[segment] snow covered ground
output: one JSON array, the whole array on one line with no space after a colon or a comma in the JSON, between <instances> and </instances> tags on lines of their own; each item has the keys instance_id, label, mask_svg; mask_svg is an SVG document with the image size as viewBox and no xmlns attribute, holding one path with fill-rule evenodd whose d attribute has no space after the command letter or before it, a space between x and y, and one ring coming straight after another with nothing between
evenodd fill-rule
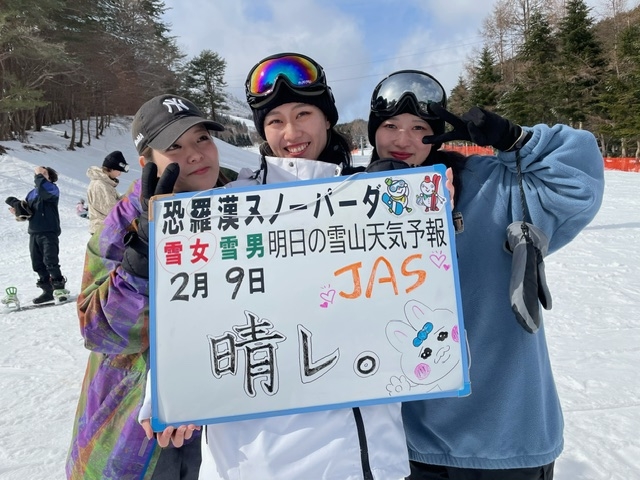
<instances>
[{"instance_id":1,"label":"snow covered ground","mask_svg":"<svg viewBox=\"0 0 640 480\"><path fill-rule=\"evenodd\" d=\"M640 256L637 251L640 247L640 174L606 171L607 187L603 206L597 217L572 244L547 259L547 275L553 298L553 309L546 314L545 321L556 378L565 413L565 451L556 463L556 480L628 480L640 478L640 374ZM55 480L64 478L64 466L76 405L87 357L79 331L74 302L63 305L0 315L0 430L0 480ZM0 200L12 195L22 198L33 187L33 166L48 165L59 171L61 192L60 211L62 220L61 265L71 291L78 293L88 233L88 221L75 216L75 206L78 200L85 197L88 180L85 173L90 165L100 165L105 155L113 150L122 150L132 169L121 177L121 193L141 173L126 121L116 119L105 136L74 152L68 152L62 134L68 126L60 125L34 135L28 148L16 142L1 142L8 154L0 156ZM0 215L0 289L14 285L24 302L39 294L30 265L26 224L16 222L7 211ZM239 149L218 141L221 163L230 167L257 166L256 151ZM355 161L364 164L363 156Z\"/></svg>"}]
</instances>

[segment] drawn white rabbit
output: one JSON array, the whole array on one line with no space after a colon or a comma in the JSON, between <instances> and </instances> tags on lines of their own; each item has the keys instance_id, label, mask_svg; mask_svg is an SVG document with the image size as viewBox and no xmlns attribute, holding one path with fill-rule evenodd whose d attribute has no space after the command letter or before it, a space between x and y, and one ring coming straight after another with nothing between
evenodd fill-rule
<instances>
[{"instance_id":1,"label":"drawn white rabbit","mask_svg":"<svg viewBox=\"0 0 640 480\"><path fill-rule=\"evenodd\" d=\"M459 368L457 372L451 373L461 361L459 343L460 339L457 322L454 313L447 309L431 309L417 300L411 300L405 304L404 310L406 321L392 320L386 325L386 335L390 343L401 355L400 362L403 375L399 377L392 376L387 389L391 395L406 394L407 390L423 386L422 391L447 390L456 387L463 379Z\"/></svg>"}]
</instances>

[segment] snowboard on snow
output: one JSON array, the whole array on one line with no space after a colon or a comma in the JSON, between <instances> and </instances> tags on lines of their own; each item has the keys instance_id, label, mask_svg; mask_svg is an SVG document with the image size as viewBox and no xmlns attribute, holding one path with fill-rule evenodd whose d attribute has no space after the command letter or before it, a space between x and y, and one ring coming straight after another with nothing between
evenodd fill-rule
<instances>
[{"instance_id":1,"label":"snowboard on snow","mask_svg":"<svg viewBox=\"0 0 640 480\"><path fill-rule=\"evenodd\" d=\"M0 301L3 307L1 312L8 313L34 309L61 305L75 300L76 296L71 294L69 290L63 289L54 290L53 294L54 298L52 301L34 304L30 301L26 304L22 304L17 294L17 288L12 286L5 289L5 297Z\"/></svg>"}]
</instances>

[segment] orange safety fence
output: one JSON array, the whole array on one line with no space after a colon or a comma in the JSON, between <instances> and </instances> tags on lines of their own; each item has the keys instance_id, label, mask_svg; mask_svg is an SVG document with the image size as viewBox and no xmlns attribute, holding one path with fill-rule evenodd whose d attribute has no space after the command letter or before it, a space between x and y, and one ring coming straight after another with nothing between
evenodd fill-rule
<instances>
[{"instance_id":1,"label":"orange safety fence","mask_svg":"<svg viewBox=\"0 0 640 480\"><path fill-rule=\"evenodd\" d=\"M626 171L633 172L640 172L640 159L632 158L622 158L604 157L605 169Z\"/></svg>"},{"instance_id":2,"label":"orange safety fence","mask_svg":"<svg viewBox=\"0 0 640 480\"><path fill-rule=\"evenodd\" d=\"M493 148L484 146L470 145L444 145L443 148L445 150L449 150L458 152L466 156L473 155L494 155L495 152Z\"/></svg>"},{"instance_id":3,"label":"orange safety fence","mask_svg":"<svg viewBox=\"0 0 640 480\"><path fill-rule=\"evenodd\" d=\"M605 169L612 170L616 170L632 172L640 172L640 158L636 159L631 157L622 158L614 157L605 157L604 159ZM445 145L444 149L457 151L466 156L474 154L487 155L494 155L494 150L489 147L482 147L474 145L465 146Z\"/></svg>"}]
</instances>

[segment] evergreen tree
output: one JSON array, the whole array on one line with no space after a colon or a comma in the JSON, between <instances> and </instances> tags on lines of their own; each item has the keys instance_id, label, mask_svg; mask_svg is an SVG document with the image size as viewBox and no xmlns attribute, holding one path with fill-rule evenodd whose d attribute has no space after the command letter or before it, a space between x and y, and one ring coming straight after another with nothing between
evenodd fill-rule
<instances>
[{"instance_id":1,"label":"evergreen tree","mask_svg":"<svg viewBox=\"0 0 640 480\"><path fill-rule=\"evenodd\" d=\"M561 58L560 69L561 81L561 95L558 107L561 121L580 127L589 115L597 115L597 99L605 64L600 44L595 35L593 25L593 19L589 16L590 10L583 0L568 0L566 4L566 14L560 23L559 35Z\"/></svg>"},{"instance_id":2,"label":"evergreen tree","mask_svg":"<svg viewBox=\"0 0 640 480\"><path fill-rule=\"evenodd\" d=\"M473 105L470 99L470 93L462 76L459 75L457 84L452 90L447 102L448 106L448 110L457 115L461 115L469 110Z\"/></svg>"},{"instance_id":3,"label":"evergreen tree","mask_svg":"<svg viewBox=\"0 0 640 480\"><path fill-rule=\"evenodd\" d=\"M162 0L129 1L97 0L7 0L0 6L0 140L10 138L14 135L24 138L26 129L69 119L73 120L70 148L84 140L74 138L75 121L95 116L121 113L132 114L143 101L157 93L176 90L177 64L182 56L161 17L166 8ZM104 125L104 119L97 123Z\"/></svg>"},{"instance_id":4,"label":"evergreen tree","mask_svg":"<svg viewBox=\"0 0 640 480\"><path fill-rule=\"evenodd\" d=\"M501 79L495 64L494 58L489 48L485 46L482 51L471 82L470 95L470 102L474 105L491 110L495 109L497 103L499 83Z\"/></svg>"},{"instance_id":5,"label":"evergreen tree","mask_svg":"<svg viewBox=\"0 0 640 480\"><path fill-rule=\"evenodd\" d=\"M68 70L70 63L63 44L54 40L43 38L42 32L53 27L51 17L64 6L63 0L45 0L35 3L28 0L13 0L2 3L0 18L0 140L14 139L14 135L21 140L26 140L26 130L34 126L34 112L36 108L47 105L44 96L49 75Z\"/></svg>"},{"instance_id":6,"label":"evergreen tree","mask_svg":"<svg viewBox=\"0 0 640 480\"><path fill-rule=\"evenodd\" d=\"M166 8L163 0L3 0L0 6L0 140L16 138L27 141L27 130L67 120L72 121L69 149L90 142L89 134L98 136L109 123L110 115L131 114L148 98L163 92L177 92L193 98L209 116L220 118L228 103L223 91L226 62L215 53L206 50L187 64L162 16ZM611 2L610 17L594 24L584 0L497 0L485 23L485 46L449 95L449 109L459 115L476 105L495 110L520 124L565 123L590 129L597 136L604 153L640 155L640 6L625 12L620 1ZM258 138L243 125L236 125L218 135L240 144L246 142L245 135ZM345 125L356 147L366 136L366 122L358 121Z\"/></svg>"},{"instance_id":7,"label":"evergreen tree","mask_svg":"<svg viewBox=\"0 0 640 480\"><path fill-rule=\"evenodd\" d=\"M203 50L200 55L188 62L185 68L185 76L183 86L187 93L186 94L192 101L202 108L206 115L213 119L218 119L222 110L229 110L223 90L226 85L224 81L224 76L226 68L226 61L215 52L208 50Z\"/></svg>"},{"instance_id":8,"label":"evergreen tree","mask_svg":"<svg viewBox=\"0 0 640 480\"><path fill-rule=\"evenodd\" d=\"M602 103L610 121L602 129L609 141L616 139L619 144L621 156L629 156L628 149L632 147L636 158L640 158L640 25L632 24L620 33L619 68L619 75L610 75L605 91L601 98Z\"/></svg>"},{"instance_id":9,"label":"evergreen tree","mask_svg":"<svg viewBox=\"0 0 640 480\"><path fill-rule=\"evenodd\" d=\"M521 49L520 54L524 60L534 63L550 63L556 58L557 52L557 45L555 39L553 38L552 31L546 16L540 10L536 10L531 14L528 35Z\"/></svg>"},{"instance_id":10,"label":"evergreen tree","mask_svg":"<svg viewBox=\"0 0 640 480\"><path fill-rule=\"evenodd\" d=\"M518 67L521 71L517 81L513 84L500 101L499 111L517 123L530 125L540 123L552 124L557 122L556 110L555 106L557 102L556 93L559 87L556 72L555 63L557 56L557 44L554 38L547 18L540 10L536 10L531 14L528 35L518 55Z\"/></svg>"}]
</instances>

